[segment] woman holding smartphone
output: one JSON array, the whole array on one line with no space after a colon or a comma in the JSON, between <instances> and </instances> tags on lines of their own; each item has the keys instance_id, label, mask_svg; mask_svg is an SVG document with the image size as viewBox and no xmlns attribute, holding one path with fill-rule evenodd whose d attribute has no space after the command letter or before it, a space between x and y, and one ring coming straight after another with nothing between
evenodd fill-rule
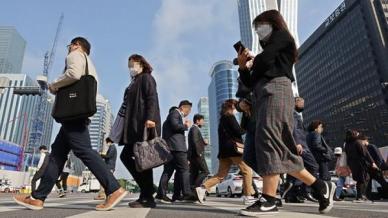
<instances>
[{"instance_id":1,"label":"woman holding smartphone","mask_svg":"<svg viewBox=\"0 0 388 218\"><path fill-rule=\"evenodd\" d=\"M278 11L274 10L270 10L262 13L254 19L253 24L255 30L259 37L263 52L254 57L250 55L248 49L244 50L240 49L238 59L240 78L245 85L253 89L254 96L256 103L256 121L255 140L256 166L254 170L263 177L263 194L261 198L252 205L240 211L242 215L254 216L264 214L277 213L276 198L276 194L280 174L287 173L309 185L316 191L319 202L319 213L326 213L330 211L333 205L333 197L335 189L335 184L331 182L327 182L317 179L313 176L304 168L302 158L298 155L295 142L292 134L294 125L293 121L294 99L292 88L292 82L295 80L293 74L293 66L297 59L297 50L295 42L287 27L286 23Z\"/></svg>"}]
</instances>

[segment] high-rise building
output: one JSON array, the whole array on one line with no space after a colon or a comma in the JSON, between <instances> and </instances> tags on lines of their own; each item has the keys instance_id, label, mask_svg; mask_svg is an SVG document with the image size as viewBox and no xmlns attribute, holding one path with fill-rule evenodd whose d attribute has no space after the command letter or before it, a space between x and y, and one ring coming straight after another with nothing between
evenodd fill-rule
<instances>
[{"instance_id":1,"label":"high-rise building","mask_svg":"<svg viewBox=\"0 0 388 218\"><path fill-rule=\"evenodd\" d=\"M31 164L31 157L34 152L33 148L29 148L28 145L29 138L32 128L32 123L34 119L34 111L40 97L38 96L17 95L13 94L14 88L5 89L0 96L0 138L14 143L23 146L26 153L25 162ZM9 79L9 87L34 86L38 87L38 84L25 74L2 74L1 76ZM45 123L45 127L43 131L42 144L49 146L50 144L53 125L53 119L48 115ZM53 100L49 97L46 111L46 113L50 114Z\"/></svg>"},{"instance_id":2,"label":"high-rise building","mask_svg":"<svg viewBox=\"0 0 388 218\"><path fill-rule=\"evenodd\" d=\"M210 142L210 136L209 117L209 106L208 97L201 97L198 103L198 113L204 116L204 120L205 122L201 129L201 132L204 139L208 140L208 142ZM211 144L209 143L205 148L204 155L205 153L205 158L206 162L209 167L211 166Z\"/></svg>"},{"instance_id":3,"label":"high-rise building","mask_svg":"<svg viewBox=\"0 0 388 218\"><path fill-rule=\"evenodd\" d=\"M239 16L240 30L241 40L244 45L256 54L260 53L263 50L260 46L258 35L256 34L252 25L252 21L261 13L265 11L274 9L280 12L284 18L291 33L295 39L296 44L299 45L299 40L297 28L298 2L298 0L238 0L238 8ZM298 95L298 88L296 80L293 84L294 95ZM295 73L294 71L294 77L297 79Z\"/></svg>"},{"instance_id":4,"label":"high-rise building","mask_svg":"<svg viewBox=\"0 0 388 218\"><path fill-rule=\"evenodd\" d=\"M110 102L106 98L99 94L98 94L96 99L97 107L97 112L90 118L91 122L89 126L89 130L91 143L93 150L99 152L101 149L105 139L110 132L111 128L113 124L113 118L111 106ZM75 172L76 175L81 175L85 167L81 161L72 154L71 153L71 158L74 164Z\"/></svg>"},{"instance_id":5,"label":"high-rise building","mask_svg":"<svg viewBox=\"0 0 388 218\"><path fill-rule=\"evenodd\" d=\"M24 150L25 154L25 166L37 166L40 157L38 148L42 145L46 145L49 149L52 143L51 140L54 120L52 116L52 111L54 103L54 97L50 95L42 95L41 97L45 98L42 105L44 113L44 118L42 121L42 123L37 130L34 131L34 127L33 120L36 119L37 114L36 112L40 100L38 99L34 106L34 112L30 115L32 120L32 125L30 129L29 128L28 142ZM34 141L33 137L37 136L33 134L40 134L40 141ZM33 156L33 160L29 159Z\"/></svg>"},{"instance_id":6,"label":"high-rise building","mask_svg":"<svg viewBox=\"0 0 388 218\"><path fill-rule=\"evenodd\" d=\"M26 44L26 42L16 30L14 27L0 26L0 73L14 74L15 73L21 73L21 72Z\"/></svg>"},{"instance_id":7,"label":"high-rise building","mask_svg":"<svg viewBox=\"0 0 388 218\"><path fill-rule=\"evenodd\" d=\"M219 146L218 141L218 127L220 116L220 110L222 105L225 100L230 99L236 99L235 95L237 91L238 85L237 79L238 77L238 72L232 62L228 61L219 61L213 65L210 71L211 82L208 89L209 105L209 113L210 133L211 155L211 172L217 172L218 168L218 160L217 158Z\"/></svg>"},{"instance_id":8,"label":"high-rise building","mask_svg":"<svg viewBox=\"0 0 388 218\"><path fill-rule=\"evenodd\" d=\"M306 102L304 113L305 124L309 124L314 119L323 120L326 125L325 130L325 138L332 147L343 145L345 130L351 128L357 129L371 137L371 142L379 146L388 145L388 89L386 85L388 81L388 31L387 16L388 12L387 1L357 0L345 0L303 44L299 50L299 59L296 68L301 96L305 98Z\"/></svg>"},{"instance_id":9,"label":"high-rise building","mask_svg":"<svg viewBox=\"0 0 388 218\"><path fill-rule=\"evenodd\" d=\"M91 118L91 122L89 126L90 135L92 147L94 150L99 151L102 147L104 139L105 139L110 132L111 128L113 124L113 117L112 112L111 105L108 99L99 94L98 94L96 99L97 105L97 110L96 114L92 117Z\"/></svg>"}]
</instances>

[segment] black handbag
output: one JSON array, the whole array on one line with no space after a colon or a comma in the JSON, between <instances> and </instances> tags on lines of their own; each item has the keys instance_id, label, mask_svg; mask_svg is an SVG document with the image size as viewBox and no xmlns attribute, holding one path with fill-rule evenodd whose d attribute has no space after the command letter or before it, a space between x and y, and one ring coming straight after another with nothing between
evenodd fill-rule
<instances>
[{"instance_id":1,"label":"black handbag","mask_svg":"<svg viewBox=\"0 0 388 218\"><path fill-rule=\"evenodd\" d=\"M80 80L68 86L63 87L58 90L56 94L55 101L53 108L52 115L56 122L60 123L72 121L77 120L86 119L92 116L96 113L97 109L96 104L97 86L97 82L95 78L91 75L89 75L88 60L85 54L86 64L85 75L81 76Z\"/></svg>"},{"instance_id":2,"label":"black handbag","mask_svg":"<svg viewBox=\"0 0 388 218\"><path fill-rule=\"evenodd\" d=\"M133 148L135 164L135 167L138 172L140 172L160 166L172 160L173 157L167 144L166 141L157 135L156 128L154 128L155 132L155 138L151 140L147 140L148 138L148 132L145 126L143 137L143 141L135 143Z\"/></svg>"}]
</instances>

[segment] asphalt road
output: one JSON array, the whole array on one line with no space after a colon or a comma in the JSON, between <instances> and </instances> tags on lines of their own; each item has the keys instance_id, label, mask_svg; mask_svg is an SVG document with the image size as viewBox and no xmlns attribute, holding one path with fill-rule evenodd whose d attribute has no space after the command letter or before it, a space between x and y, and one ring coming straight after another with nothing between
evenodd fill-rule
<instances>
[{"instance_id":1,"label":"asphalt road","mask_svg":"<svg viewBox=\"0 0 388 218\"><path fill-rule=\"evenodd\" d=\"M204 205L194 203L190 204L177 203L173 204L160 204L154 209L138 209L128 208L127 203L132 200L136 200L136 195L129 196L113 210L108 212L98 212L93 209L100 202L93 200L94 194L70 194L65 198L58 198L54 193L46 200L44 209L39 211L33 211L22 208L12 201L12 195L0 193L0 217L59 217L89 217L96 218L137 217L141 218L145 217L149 218L178 217L190 218L215 217L240 217L237 212L244 207L240 198L223 198L209 197ZM318 214L318 204L308 202L303 204L285 204L280 213L272 217L282 217L299 218L306 217L310 218L327 217L353 217L361 218L388 217L388 202L362 203L354 203L350 201L336 203L334 209L328 214L324 215Z\"/></svg>"}]
</instances>

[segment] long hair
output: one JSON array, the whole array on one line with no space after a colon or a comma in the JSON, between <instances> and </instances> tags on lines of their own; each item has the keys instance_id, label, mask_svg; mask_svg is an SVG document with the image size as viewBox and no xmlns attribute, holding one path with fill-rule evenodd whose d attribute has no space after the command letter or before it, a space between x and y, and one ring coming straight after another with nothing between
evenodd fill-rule
<instances>
[{"instance_id":1,"label":"long hair","mask_svg":"<svg viewBox=\"0 0 388 218\"><path fill-rule=\"evenodd\" d=\"M221 116L226 115L228 110L230 110L234 108L238 101L234 99L229 99L225 101L222 105L220 113Z\"/></svg>"},{"instance_id":2,"label":"long hair","mask_svg":"<svg viewBox=\"0 0 388 218\"><path fill-rule=\"evenodd\" d=\"M288 33L293 42L293 61L296 62L298 58L298 52L294 38L290 32L284 19L282 15L276 10L267 10L269 11L265 11L257 16L253 21L252 23L255 28L260 22L266 22L270 23L275 31L284 31Z\"/></svg>"},{"instance_id":3,"label":"long hair","mask_svg":"<svg viewBox=\"0 0 388 218\"><path fill-rule=\"evenodd\" d=\"M128 62L129 61L133 60L131 61L139 62L143 68L143 73L149 73L151 74L153 70L153 68L151 66L144 57L138 54L134 54L132 55L128 58Z\"/></svg>"}]
</instances>

